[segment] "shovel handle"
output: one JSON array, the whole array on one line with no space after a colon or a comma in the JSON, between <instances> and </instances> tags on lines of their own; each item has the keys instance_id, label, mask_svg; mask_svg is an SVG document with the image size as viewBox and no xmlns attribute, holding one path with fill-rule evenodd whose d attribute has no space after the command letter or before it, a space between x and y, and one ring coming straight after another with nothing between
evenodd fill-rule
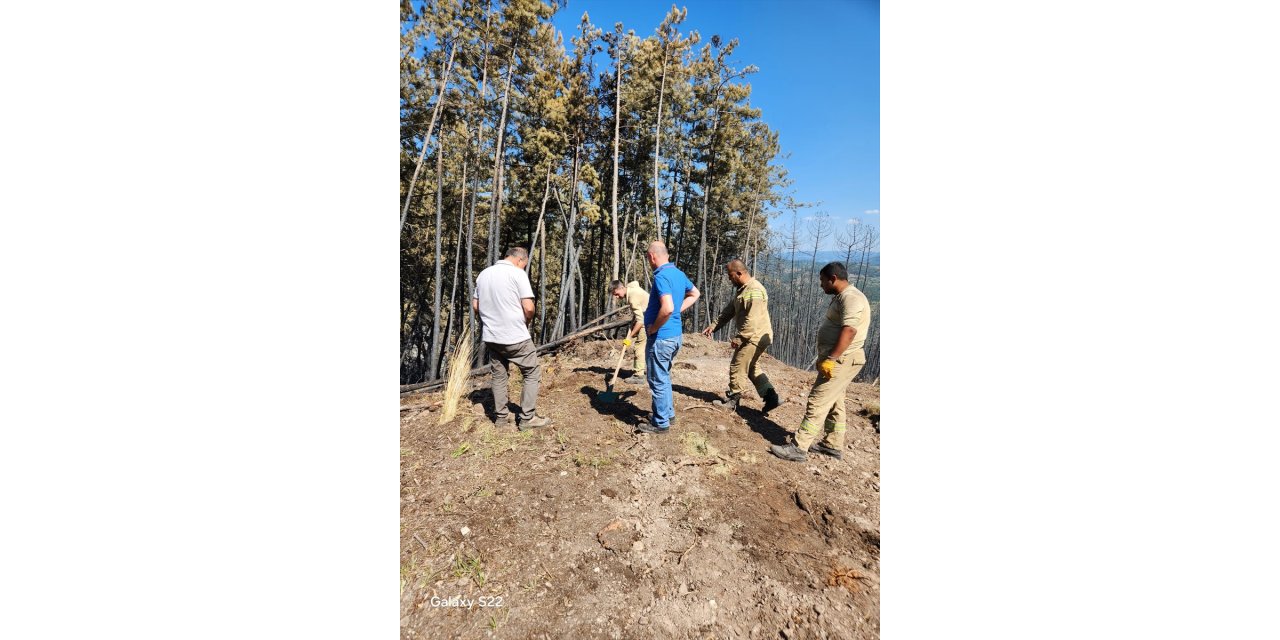
<instances>
[{"instance_id":1,"label":"shovel handle","mask_svg":"<svg viewBox=\"0 0 1280 640\"><path fill-rule=\"evenodd\" d=\"M610 380L610 382L616 379L626 352L626 347L622 347L618 360L617 365Z\"/></svg>"}]
</instances>

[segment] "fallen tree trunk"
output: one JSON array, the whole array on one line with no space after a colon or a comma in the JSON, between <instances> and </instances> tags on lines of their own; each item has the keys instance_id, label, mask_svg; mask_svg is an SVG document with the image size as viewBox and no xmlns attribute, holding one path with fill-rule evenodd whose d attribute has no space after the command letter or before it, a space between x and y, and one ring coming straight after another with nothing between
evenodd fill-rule
<instances>
[{"instance_id":1,"label":"fallen tree trunk","mask_svg":"<svg viewBox=\"0 0 1280 640\"><path fill-rule=\"evenodd\" d=\"M585 328L575 333L552 342L544 344L536 349L540 353L547 351L552 350L569 342L586 336L595 333L629 325L632 321L629 317L621 319L599 326L592 328Z\"/></svg>"},{"instance_id":2,"label":"fallen tree trunk","mask_svg":"<svg viewBox=\"0 0 1280 640\"><path fill-rule=\"evenodd\" d=\"M555 341L536 347L536 353L543 353L554 350L574 340L596 333L632 324L632 320L628 313L628 317L620 319L595 327L586 328ZM443 378L428 382L400 386L401 395L422 391L429 391L443 387L448 380ZM491 369L487 366L472 369L468 374L468 377L479 375ZM624 307L599 317L593 323L613 315L625 309Z\"/></svg>"}]
</instances>

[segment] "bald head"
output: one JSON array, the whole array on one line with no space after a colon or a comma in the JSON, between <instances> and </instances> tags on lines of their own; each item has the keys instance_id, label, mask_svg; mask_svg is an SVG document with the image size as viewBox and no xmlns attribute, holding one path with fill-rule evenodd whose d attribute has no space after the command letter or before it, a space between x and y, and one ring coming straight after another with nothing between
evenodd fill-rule
<instances>
[{"instance_id":1,"label":"bald head","mask_svg":"<svg viewBox=\"0 0 1280 640\"><path fill-rule=\"evenodd\" d=\"M735 258L729 261L726 265L726 272L730 280L736 285L740 286L746 283L751 277L746 264L740 259Z\"/></svg>"},{"instance_id":2,"label":"bald head","mask_svg":"<svg viewBox=\"0 0 1280 640\"><path fill-rule=\"evenodd\" d=\"M649 246L646 255L650 264L651 268L656 268L661 266L669 261L667 246L661 241L654 241Z\"/></svg>"}]
</instances>

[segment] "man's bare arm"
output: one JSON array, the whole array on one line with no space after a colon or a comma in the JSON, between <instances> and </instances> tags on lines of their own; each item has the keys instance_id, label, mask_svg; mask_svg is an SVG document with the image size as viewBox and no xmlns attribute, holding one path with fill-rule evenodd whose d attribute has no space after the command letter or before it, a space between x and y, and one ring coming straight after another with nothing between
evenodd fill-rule
<instances>
[{"instance_id":1,"label":"man's bare arm","mask_svg":"<svg viewBox=\"0 0 1280 640\"><path fill-rule=\"evenodd\" d=\"M700 292L695 286L687 293L682 303L681 308L682 313L694 304L695 304L700 297Z\"/></svg>"}]
</instances>

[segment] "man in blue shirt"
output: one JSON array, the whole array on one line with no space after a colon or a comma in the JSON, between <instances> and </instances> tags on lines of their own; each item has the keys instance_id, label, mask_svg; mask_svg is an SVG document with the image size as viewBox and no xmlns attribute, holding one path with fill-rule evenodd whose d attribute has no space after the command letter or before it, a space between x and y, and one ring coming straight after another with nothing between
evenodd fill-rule
<instances>
[{"instance_id":1,"label":"man in blue shirt","mask_svg":"<svg viewBox=\"0 0 1280 640\"><path fill-rule=\"evenodd\" d=\"M652 396L652 415L637 425L637 432L654 433L666 433L672 424L674 416L671 376L672 363L682 344L682 330L681 313L699 300L700 293L684 273L668 260L668 250L663 242L655 241L648 248L646 256L654 272L648 307L644 314L645 329L649 338L646 345L646 377Z\"/></svg>"}]
</instances>

